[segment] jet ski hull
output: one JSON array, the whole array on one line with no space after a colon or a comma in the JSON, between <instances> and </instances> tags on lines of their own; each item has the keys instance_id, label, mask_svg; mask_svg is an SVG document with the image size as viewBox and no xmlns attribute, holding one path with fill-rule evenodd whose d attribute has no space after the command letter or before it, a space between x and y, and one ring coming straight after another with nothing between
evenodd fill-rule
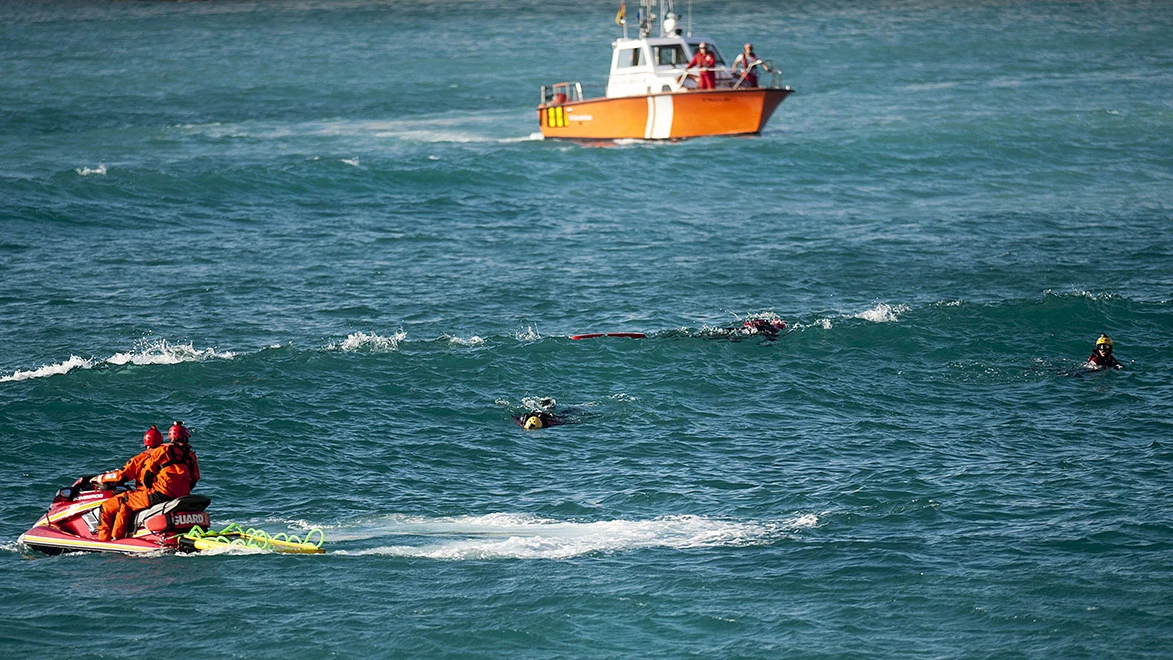
<instances>
[{"instance_id":1,"label":"jet ski hull","mask_svg":"<svg viewBox=\"0 0 1173 660\"><path fill-rule=\"evenodd\" d=\"M177 538L198 526L209 527L211 520L205 509L211 503L209 498L198 495L190 495L163 502L136 513L133 522L133 532L125 538L103 541L98 538L99 517L102 504L109 499L118 495L119 491L92 487L88 477L82 477L71 486L58 491L48 511L26 532L19 537L19 542L33 550L52 555L76 552L97 552L137 554L182 550Z\"/></svg>"}]
</instances>

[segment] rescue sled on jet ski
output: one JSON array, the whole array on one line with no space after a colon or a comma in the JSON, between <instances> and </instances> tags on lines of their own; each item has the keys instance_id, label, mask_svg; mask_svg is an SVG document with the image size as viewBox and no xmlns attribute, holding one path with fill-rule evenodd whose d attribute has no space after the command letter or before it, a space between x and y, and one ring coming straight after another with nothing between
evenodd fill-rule
<instances>
[{"instance_id":1,"label":"rescue sled on jet ski","mask_svg":"<svg viewBox=\"0 0 1173 660\"><path fill-rule=\"evenodd\" d=\"M90 476L80 478L68 487L58 490L48 510L19 540L24 546L51 555L75 552L102 552L136 554L178 551L189 552L241 547L285 553L317 554L325 552L321 547L325 537L320 529L311 530L304 540L284 534L270 535L262 530L242 529L233 523L219 531L211 529L211 518L206 510L211 501L209 497L193 494L163 502L136 513L132 523L132 533L125 538L108 541L99 541L98 534L100 508L105 501L125 491L125 486L112 487L92 484ZM310 541L316 534L316 543Z\"/></svg>"}]
</instances>

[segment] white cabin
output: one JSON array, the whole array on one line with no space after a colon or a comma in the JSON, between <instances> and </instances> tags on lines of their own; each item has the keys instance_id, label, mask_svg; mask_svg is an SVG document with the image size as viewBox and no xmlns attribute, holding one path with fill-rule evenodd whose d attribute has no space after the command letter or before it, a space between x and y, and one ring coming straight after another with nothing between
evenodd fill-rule
<instances>
[{"instance_id":1,"label":"white cabin","mask_svg":"<svg viewBox=\"0 0 1173 660\"><path fill-rule=\"evenodd\" d=\"M702 41L715 56L717 63L716 77L718 87L728 86L734 80L731 70L713 41L703 37L664 36L656 38L620 39L614 42L611 68L606 93L606 97L624 97L650 94L675 92L696 87L695 80L686 73L686 67Z\"/></svg>"}]
</instances>

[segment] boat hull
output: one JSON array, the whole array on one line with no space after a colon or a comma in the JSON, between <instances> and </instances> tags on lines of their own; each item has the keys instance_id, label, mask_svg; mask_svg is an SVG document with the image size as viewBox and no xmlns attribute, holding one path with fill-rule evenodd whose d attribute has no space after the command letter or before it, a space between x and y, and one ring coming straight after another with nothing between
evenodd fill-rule
<instances>
[{"instance_id":1,"label":"boat hull","mask_svg":"<svg viewBox=\"0 0 1173 660\"><path fill-rule=\"evenodd\" d=\"M750 88L689 91L614 98L599 98L538 106L538 116L542 134L547 138L590 139L677 139L707 136L755 134L761 131L777 107L794 90L770 88Z\"/></svg>"}]
</instances>

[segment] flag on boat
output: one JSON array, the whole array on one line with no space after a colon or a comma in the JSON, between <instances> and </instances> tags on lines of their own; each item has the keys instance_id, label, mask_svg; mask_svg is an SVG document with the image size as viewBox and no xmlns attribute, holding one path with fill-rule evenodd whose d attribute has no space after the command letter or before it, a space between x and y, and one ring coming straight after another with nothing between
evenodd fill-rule
<instances>
[{"instance_id":1,"label":"flag on boat","mask_svg":"<svg viewBox=\"0 0 1173 660\"><path fill-rule=\"evenodd\" d=\"M621 2L620 6L615 19L616 24L621 25L625 24L626 9L625 2Z\"/></svg>"}]
</instances>

